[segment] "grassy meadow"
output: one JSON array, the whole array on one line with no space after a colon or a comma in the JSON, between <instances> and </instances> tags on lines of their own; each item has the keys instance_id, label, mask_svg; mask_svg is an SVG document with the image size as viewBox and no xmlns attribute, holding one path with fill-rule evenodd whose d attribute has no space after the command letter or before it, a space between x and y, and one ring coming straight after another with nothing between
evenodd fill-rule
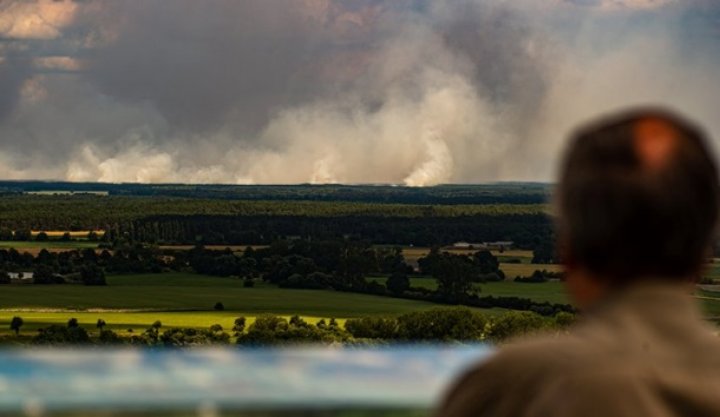
<instances>
[{"instance_id":1,"label":"grassy meadow","mask_svg":"<svg viewBox=\"0 0 720 417\"><path fill-rule=\"evenodd\" d=\"M205 328L218 323L229 330L235 318L244 315L251 323L258 315L271 314L289 317L297 314L312 322L325 318L337 318L341 323L348 318L372 315L390 316L437 307L433 303L360 294L315 290L300 290L282 289L260 283L252 288L244 288L242 280L183 273L124 275L108 276L108 286L96 287L73 285L47 286L25 285L9 285L0 287L0 334L10 334L9 323L13 316L21 316L25 322L22 330L30 332L50 324L64 324L71 318L76 318L84 328L93 329L99 317L107 322L108 328L126 334L128 329L141 332L159 319L165 327L192 327ZM223 302L224 311L214 311L216 302Z\"/></svg>"},{"instance_id":2,"label":"grassy meadow","mask_svg":"<svg viewBox=\"0 0 720 417\"><path fill-rule=\"evenodd\" d=\"M321 290L301 290L283 289L258 283L255 288L244 288L241 279L215 277L186 273L167 273L118 276L108 276L108 286L97 287L74 285L45 286L27 285L11 285L0 288L0 310L86 310L90 309L176 311L212 311L216 302L222 302L226 310L251 315L267 313L277 314L343 318L370 315L383 315L398 314L433 307L431 303L352 293L336 292Z\"/></svg>"},{"instance_id":3,"label":"grassy meadow","mask_svg":"<svg viewBox=\"0 0 720 417\"><path fill-rule=\"evenodd\" d=\"M158 319L165 327L191 327L206 328L213 324L219 324L230 330L235 317L246 316L249 325L258 315L271 314L288 317L297 314L312 322L335 317L340 323L349 318L368 315L389 316L440 307L433 303L386 297L332 291L283 289L261 283L252 288L244 288L242 280L185 273L167 273L162 274L118 275L108 277L108 285L104 287L92 287L76 285L47 286L25 285L8 285L0 287L0 335L10 335L9 324L13 316L21 316L24 320L23 332L34 334L35 329L52 324L64 324L71 318L77 318L82 326L94 331L97 320L101 318L107 322L107 328L126 335L141 332ZM505 281L477 285L482 295L525 297L542 302L565 303L569 301L562 284L558 282L531 284ZM697 294L708 317L720 317L720 293L699 290ZM435 288L435 281L431 278L411 278L411 285ZM220 301L226 308L222 311L214 311L213 306ZM483 310L490 314L498 314L502 309ZM370 278L384 283L384 277Z\"/></svg>"},{"instance_id":4,"label":"grassy meadow","mask_svg":"<svg viewBox=\"0 0 720 417\"><path fill-rule=\"evenodd\" d=\"M219 324L230 330L235 317L246 316L249 324L260 314L273 314L287 317L297 314L312 322L335 317L341 323L348 318L371 315L388 316L440 307L436 304L426 302L335 291L283 289L259 282L252 288L245 288L239 279L208 276L188 273L167 273L162 274L118 275L107 276L108 285L104 287L72 285L48 286L24 285L0 286L0 334L10 334L9 323L13 316L21 316L25 322L23 332L33 333L37 329L52 324L64 324L71 318L77 318L82 326L92 330L99 318L105 319L108 328L123 334L129 334L128 329L136 333L147 328L156 320L160 320L164 327L208 327L213 324ZM481 285L482 294L527 296L541 301L566 302L561 286L557 283L535 285L505 282ZM413 285L435 285L432 278L413 278ZM213 306L220 301L226 308L222 311L214 311ZM489 314L498 314L502 309L485 310Z\"/></svg>"}]
</instances>

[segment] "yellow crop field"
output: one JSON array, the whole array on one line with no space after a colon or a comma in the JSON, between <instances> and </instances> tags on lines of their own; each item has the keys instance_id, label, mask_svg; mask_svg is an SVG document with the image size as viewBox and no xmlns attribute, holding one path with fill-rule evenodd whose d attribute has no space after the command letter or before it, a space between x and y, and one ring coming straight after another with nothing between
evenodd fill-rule
<instances>
[{"instance_id":1,"label":"yellow crop field","mask_svg":"<svg viewBox=\"0 0 720 417\"><path fill-rule=\"evenodd\" d=\"M75 239L78 238L86 238L91 231L91 230L72 231L60 230L36 230L31 232L31 236L35 237L42 232L46 233L49 238L58 238L62 237L65 233L69 233L70 237ZM94 230L98 237L102 237L106 232L103 230Z\"/></svg>"}]
</instances>

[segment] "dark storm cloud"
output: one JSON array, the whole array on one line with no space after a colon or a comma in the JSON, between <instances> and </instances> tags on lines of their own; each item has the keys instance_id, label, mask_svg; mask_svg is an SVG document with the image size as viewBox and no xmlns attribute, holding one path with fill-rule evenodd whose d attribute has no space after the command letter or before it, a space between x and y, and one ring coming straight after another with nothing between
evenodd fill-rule
<instances>
[{"instance_id":1,"label":"dark storm cloud","mask_svg":"<svg viewBox=\"0 0 720 417\"><path fill-rule=\"evenodd\" d=\"M31 66L28 60L21 57L17 57L13 54L7 54L0 63L0 123L2 123L14 109L20 97L20 90L23 83L29 76Z\"/></svg>"},{"instance_id":2,"label":"dark storm cloud","mask_svg":"<svg viewBox=\"0 0 720 417\"><path fill-rule=\"evenodd\" d=\"M296 8L284 6L292 3L275 1L247 2L214 0L207 2L177 0L171 1L152 0L143 2L114 0L98 11L84 17L89 25L99 21L116 21L110 27L113 39L93 52L87 68L88 75L104 94L132 102L151 101L174 127L198 131L222 125L231 112L241 126L259 127L265 124L271 111L279 106L292 105L305 98L322 92L313 68L314 64L331 50L333 40L325 37L321 26L310 21Z\"/></svg>"}]
</instances>

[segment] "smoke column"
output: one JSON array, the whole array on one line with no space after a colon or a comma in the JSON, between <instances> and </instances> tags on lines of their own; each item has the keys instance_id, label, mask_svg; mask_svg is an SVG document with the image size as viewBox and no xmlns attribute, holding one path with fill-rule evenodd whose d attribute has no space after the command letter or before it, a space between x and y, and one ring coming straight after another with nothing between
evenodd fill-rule
<instances>
[{"instance_id":1,"label":"smoke column","mask_svg":"<svg viewBox=\"0 0 720 417\"><path fill-rule=\"evenodd\" d=\"M720 104L720 84L715 81L720 65L720 7L710 0L515 0L449 0L441 3L428 0L248 0L143 0L27 1L0 0L0 178L120 182L266 183L398 183L413 186L505 180L550 181L567 133L581 121L619 108L641 104L665 105L688 114L720 138L720 123L714 111Z\"/></svg>"}]
</instances>

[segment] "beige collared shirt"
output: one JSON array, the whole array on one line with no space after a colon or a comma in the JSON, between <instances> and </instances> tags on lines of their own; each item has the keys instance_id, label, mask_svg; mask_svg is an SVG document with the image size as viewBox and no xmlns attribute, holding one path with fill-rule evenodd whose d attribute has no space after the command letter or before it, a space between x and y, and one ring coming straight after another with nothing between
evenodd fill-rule
<instances>
[{"instance_id":1,"label":"beige collared shirt","mask_svg":"<svg viewBox=\"0 0 720 417\"><path fill-rule=\"evenodd\" d=\"M676 285L644 284L620 292L587 314L568 335L538 339L505 346L492 358L466 373L450 391L436 413L436 417L525 417L616 416L621 417L720 416L720 340L715 329L703 321L696 302L686 289Z\"/></svg>"}]
</instances>

